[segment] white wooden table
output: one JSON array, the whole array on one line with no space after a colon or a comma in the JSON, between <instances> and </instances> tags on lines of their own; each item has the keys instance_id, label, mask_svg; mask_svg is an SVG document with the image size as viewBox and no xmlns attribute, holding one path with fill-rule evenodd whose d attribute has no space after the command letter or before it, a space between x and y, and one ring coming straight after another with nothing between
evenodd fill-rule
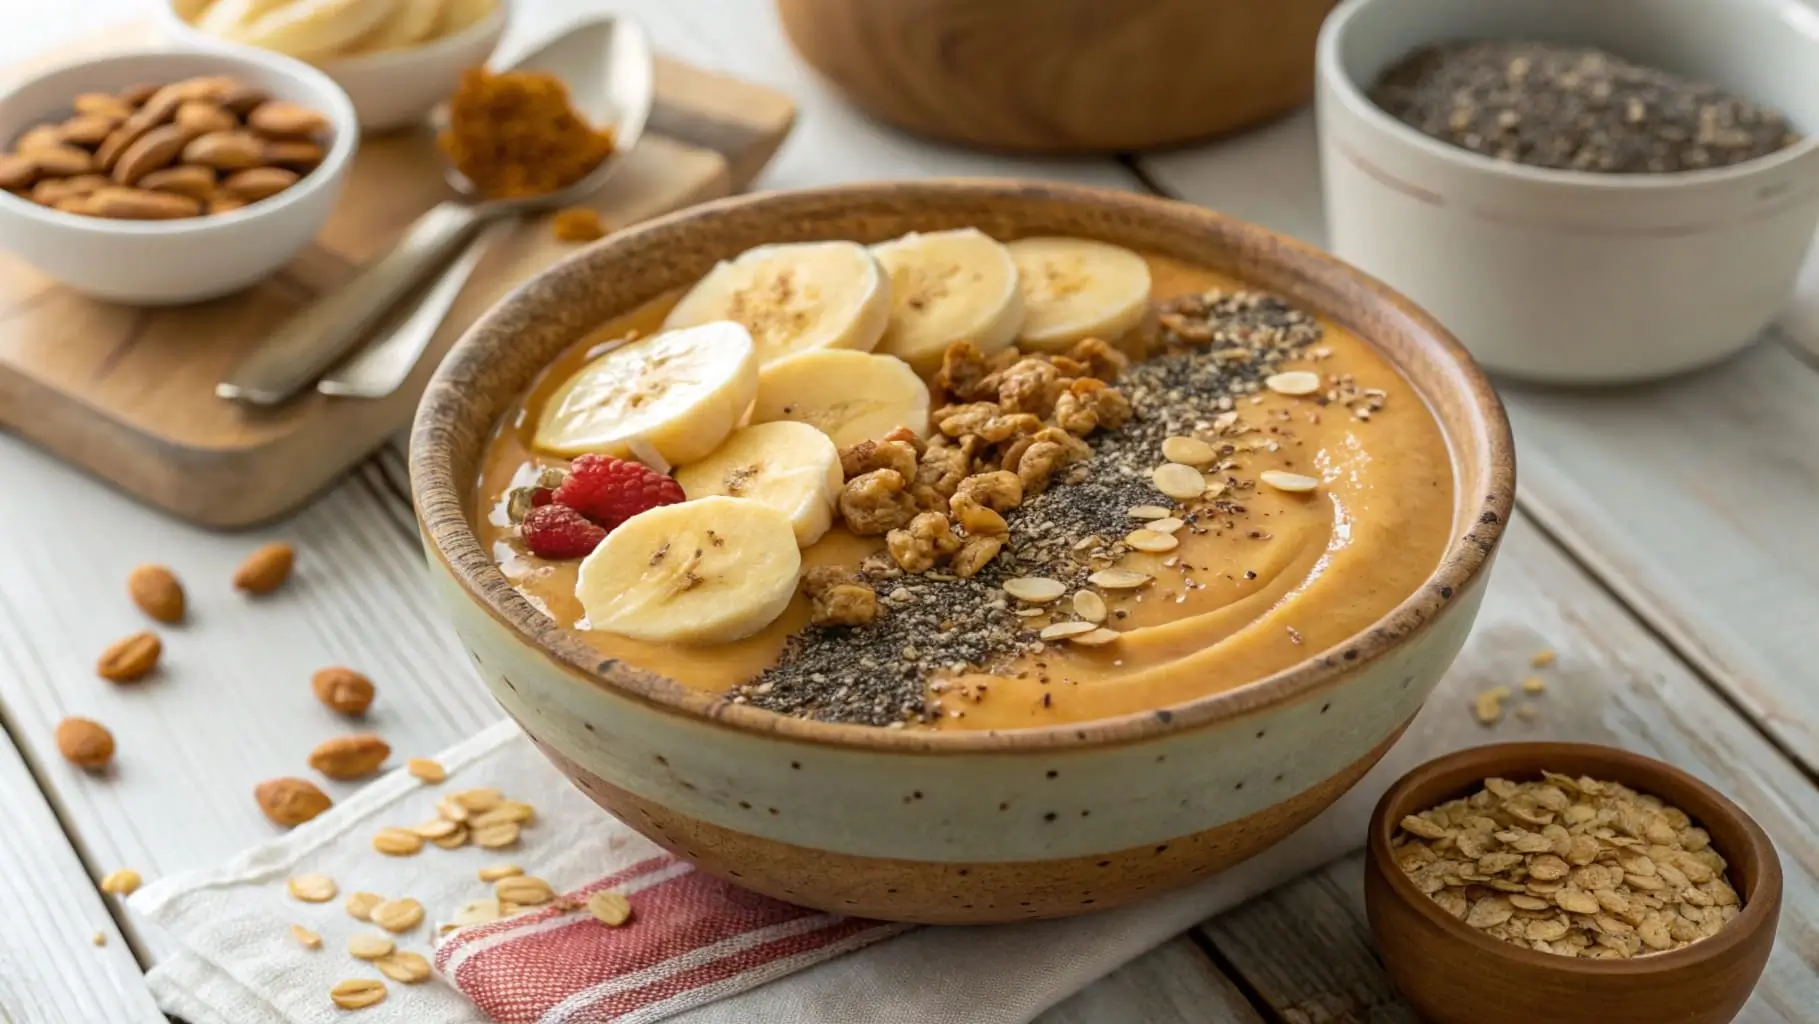
<instances>
[{"instance_id":1,"label":"white wooden table","mask_svg":"<svg viewBox=\"0 0 1819 1024\"><path fill-rule=\"evenodd\" d=\"M318 666L349 663L371 674L380 689L374 724L404 757L438 750L500 716L428 600L399 448L384 449L302 513L255 536L206 534L151 512L10 436L0 436L0 701L10 743L0 743L0 989L0 1021L130 1024L160 1020L140 974L162 951L138 937L92 880L126 865L153 877L212 863L273 834L249 795L257 780L295 772L317 737L307 675ZM1680 383L1588 393L1505 388L1522 455L1520 505L1475 635L1436 699L1465 708L1470 693L1523 678L1531 653L1548 646L1560 654L1538 722L1511 722L1485 737L1596 737L1664 757L1713 782L1753 813L1778 842L1788 882L1778 947L1744 1021L1819 1023L1819 679L1811 642L1819 623L1819 268L1808 296L1781 331L1721 369ZM790 188L862 179L975 174L1043 176L1165 194L1215 207L1317 241L1322 231L1310 118L1304 114L1232 141L1156 156L1035 162L969 153L920 142L858 118L795 63L763 0L623 0L667 53L789 90L802 104L801 124L761 185ZM1409 1020L1370 951L1356 855L1195 929L1047 1013L1045 1024ZM123 593L126 572L145 560L171 564L191 586L192 622L166 633L167 669L142 687L111 687L92 673L98 651L143 624ZM87 0L48 14L40 0L0 0L0 65L143 11L144 0ZM248 604L226 585L239 556L268 537L290 540L300 549L299 579L271 600ZM118 771L95 779L62 762L51 738L56 722L74 713L105 721L119 740ZM535 32L583 7L582 0L520 0L520 31Z\"/></svg>"}]
</instances>

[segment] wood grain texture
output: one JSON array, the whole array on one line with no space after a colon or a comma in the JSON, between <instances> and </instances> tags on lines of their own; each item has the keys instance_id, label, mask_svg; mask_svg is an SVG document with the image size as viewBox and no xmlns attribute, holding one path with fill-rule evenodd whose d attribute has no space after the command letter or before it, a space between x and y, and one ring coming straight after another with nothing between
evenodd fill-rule
<instances>
[{"instance_id":1,"label":"wood grain texture","mask_svg":"<svg viewBox=\"0 0 1819 1024\"><path fill-rule=\"evenodd\" d=\"M895 0L777 0L777 11L795 49L861 108L886 121L937 138L990 149L1054 152L1103 152L1173 145L1234 130L1301 105L1312 93L1314 38L1333 0L1129 0L1111 5L1097 0Z\"/></svg>"},{"instance_id":2,"label":"wood grain texture","mask_svg":"<svg viewBox=\"0 0 1819 1024\"><path fill-rule=\"evenodd\" d=\"M55 285L15 260L0 258L0 415L13 430L153 504L207 526L241 526L270 519L307 499L406 422L437 359L485 308L525 278L575 250L552 236L545 217L528 219L491 246L415 372L395 394L378 400L336 399L310 393L275 409L254 409L214 398L213 388L269 331L311 299L347 280L355 266L378 256L418 213L449 196L433 137L427 131L384 136L362 145L343 197L316 244L266 282L227 299L174 309L146 310L93 301ZM731 154L649 135L606 186L589 200L610 225L624 225L729 192L773 154L791 123L792 107L780 94L670 60L660 75L673 125L699 125ZM108 41L138 40L142 29L107 32ZM87 39L74 45L79 52L99 44Z\"/></svg>"},{"instance_id":3,"label":"wood grain texture","mask_svg":"<svg viewBox=\"0 0 1819 1024\"><path fill-rule=\"evenodd\" d=\"M1188 937L1178 937L1118 970L1036 1018L1033 1024L1263 1024L1263 1019L1230 981Z\"/></svg>"},{"instance_id":4,"label":"wood grain texture","mask_svg":"<svg viewBox=\"0 0 1819 1024\"><path fill-rule=\"evenodd\" d=\"M1812 526L1819 503L1819 340L1819 257L1815 254L1783 329L1727 363L1678 380L1621 388L1568 390L1503 383L1500 388L1518 440L1522 466L1521 502L1609 586L1811 772L1819 773L1819 687L1814 686L1809 636L1814 608L1819 608L1819 535ZM1312 114L1306 112L1250 135L1201 150L1143 158L1139 165L1157 185L1173 194L1319 243L1324 235Z\"/></svg>"},{"instance_id":5,"label":"wood grain texture","mask_svg":"<svg viewBox=\"0 0 1819 1024\"><path fill-rule=\"evenodd\" d=\"M0 819L7 823L8 837L0 846L0 902L5 905L6 923L0 930L0 1020L25 1024L157 1024L164 1020L147 989L131 950L111 917L102 897L15 747L0 735ZM0 620L0 670L12 674L20 650L9 643L8 623ZM91 937L100 934L105 944L96 948Z\"/></svg>"},{"instance_id":6,"label":"wood grain texture","mask_svg":"<svg viewBox=\"0 0 1819 1024\"><path fill-rule=\"evenodd\" d=\"M1558 665L1542 672L1549 690L1533 702L1540 715L1532 724L1511 717L1485 735L1485 741L1550 739L1605 743L1648 754L1684 769L1719 789L1755 818L1778 846L1785 884L1779 938L1761 982L1739 1020L1809 1024L1819 1003L1819 791L1717 695L1525 518L1519 515L1506 536L1498 568L1472 638L1434 699L1467 716L1472 695L1493 685L1512 686L1531 673L1530 657L1542 648L1558 651ZM1411 1020L1376 962L1362 907L1361 858L1355 857L1202 926L1217 951L1288 1020Z\"/></svg>"}]
</instances>

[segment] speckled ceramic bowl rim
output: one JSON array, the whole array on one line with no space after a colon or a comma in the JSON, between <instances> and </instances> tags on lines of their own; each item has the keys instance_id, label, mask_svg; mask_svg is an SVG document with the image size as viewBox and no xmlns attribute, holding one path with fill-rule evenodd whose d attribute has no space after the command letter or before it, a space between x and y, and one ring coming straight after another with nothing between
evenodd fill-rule
<instances>
[{"instance_id":1,"label":"speckled ceramic bowl rim","mask_svg":"<svg viewBox=\"0 0 1819 1024\"><path fill-rule=\"evenodd\" d=\"M1570 974L1607 977L1672 973L1714 958L1744 942L1779 910L1784 880L1772 842L1749 815L1714 788L1675 766L1631 751L1591 743L1494 743L1458 751L1419 765L1390 786L1373 812L1367 842L1394 896L1455 939L1492 958ZM1486 936L1448 913L1424 893L1395 865L1391 842L1404 815L1426 809L1408 807L1410 793L1427 773L1473 770L1477 779L1490 774L1514 774L1512 768L1519 765L1525 774L1551 770L1566 755L1605 766L1606 775L1584 772L1602 780L1620 782L1644 794L1659 792L1641 778L1668 779L1698 795L1705 808L1680 808L1703 827L1720 818L1746 838L1745 850L1720 849L1728 862L1737 866L1747 857L1757 880L1739 915L1713 936L1677 950L1623 960L1572 958L1524 948Z\"/></svg>"},{"instance_id":2,"label":"speckled ceramic bowl rim","mask_svg":"<svg viewBox=\"0 0 1819 1024\"><path fill-rule=\"evenodd\" d=\"M734 197L691 208L615 234L569 257L522 285L489 310L454 347L429 384L415 420L410 447L412 489L426 546L481 609L555 666L588 685L602 685L651 706L740 730L848 748L913 752L1005 752L1125 744L1224 721L1315 696L1418 636L1450 600L1486 569L1514 504L1515 456L1509 425L1493 387L1456 338L1410 301L1335 257L1262 228L1189 204L1108 189L1009 179L948 179L860 184ZM1341 644L1260 680L1171 706L1082 722L993 731L900 730L802 719L743 705L607 658L539 611L511 586L470 525L473 479L455 477L451 454L455 425L475 418L471 383L482 378L496 351L511 344L515 331L539 318L543 285L616 260L659 257L664 240L730 214L777 214L829 202L913 201L918 197L1009 204L1079 204L1230 238L1291 251L1306 274L1368 298L1452 368L1449 379L1473 414L1474 436L1451 438L1448 444L1476 446L1482 471L1478 479L1455 481L1457 500L1477 502L1467 530L1459 526L1434 572L1380 620ZM485 410L481 444L510 405Z\"/></svg>"}]
</instances>

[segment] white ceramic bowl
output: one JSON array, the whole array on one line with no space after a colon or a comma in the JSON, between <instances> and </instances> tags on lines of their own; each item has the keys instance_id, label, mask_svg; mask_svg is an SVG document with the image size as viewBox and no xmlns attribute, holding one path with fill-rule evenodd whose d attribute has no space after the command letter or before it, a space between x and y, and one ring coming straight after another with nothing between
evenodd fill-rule
<instances>
[{"instance_id":1,"label":"white ceramic bowl","mask_svg":"<svg viewBox=\"0 0 1819 1024\"><path fill-rule=\"evenodd\" d=\"M1318 109L1329 246L1340 257L1377 276L1433 312L1491 370L1516 377L1556 383L1617 383L1663 376L1709 364L1747 346L1787 303L1819 218L1819 12L1797 0L1347 0L1327 19L1317 47ZM1428 137L1379 109L1364 94L1384 70L1421 45L1462 38L1547 39L1600 46L1634 60L1715 83L1785 112L1807 138L1777 153L1730 168L1662 175L1605 175L1504 164Z\"/></svg>"},{"instance_id":2,"label":"white ceramic bowl","mask_svg":"<svg viewBox=\"0 0 1819 1024\"><path fill-rule=\"evenodd\" d=\"M167 221L123 221L61 212L0 191L0 246L69 287L105 299L134 304L173 304L213 298L244 288L282 266L316 236L337 201L359 136L352 107L344 93L320 71L280 55L257 52L186 52L156 48L76 61L25 79L0 98L0 139L9 142L33 124L70 117L72 98L84 91L117 91L140 82L168 82L201 75L225 74L324 113L331 125L332 139L324 161L295 185L274 196L226 214Z\"/></svg>"},{"instance_id":3,"label":"white ceramic bowl","mask_svg":"<svg viewBox=\"0 0 1819 1024\"><path fill-rule=\"evenodd\" d=\"M415 126L454 91L463 70L485 64L497 46L509 22L510 0L500 0L489 16L455 34L416 47L324 61L319 68L345 90L353 104L361 131L371 134ZM155 7L159 29L167 39L187 47L240 49L239 45L202 32L178 15L171 0L157 0Z\"/></svg>"}]
</instances>

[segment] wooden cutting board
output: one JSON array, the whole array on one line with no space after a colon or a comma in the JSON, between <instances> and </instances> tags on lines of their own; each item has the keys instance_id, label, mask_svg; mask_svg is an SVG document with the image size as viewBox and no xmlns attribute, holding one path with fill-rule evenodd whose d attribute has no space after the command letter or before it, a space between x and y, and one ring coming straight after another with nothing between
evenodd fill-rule
<instances>
[{"instance_id":1,"label":"wooden cutting board","mask_svg":"<svg viewBox=\"0 0 1819 1024\"><path fill-rule=\"evenodd\" d=\"M431 135L425 130L363 141L338 208L314 244L266 281L238 295L179 308L136 308L89 299L63 288L0 251L0 425L152 505L198 524L229 529L280 517L306 501L408 423L435 364L467 327L508 290L577 248L554 239L543 216L494 233L490 246L425 357L399 391L383 399L330 398L311 391L276 409L258 409L215 397L214 385L283 319L384 250L416 215L449 196ZM795 119L792 101L773 90L661 58L657 70L657 107L642 141L592 202L614 228L733 192L747 184L772 157ZM33 62L38 66L147 42L146 27L130 25Z\"/></svg>"}]
</instances>

